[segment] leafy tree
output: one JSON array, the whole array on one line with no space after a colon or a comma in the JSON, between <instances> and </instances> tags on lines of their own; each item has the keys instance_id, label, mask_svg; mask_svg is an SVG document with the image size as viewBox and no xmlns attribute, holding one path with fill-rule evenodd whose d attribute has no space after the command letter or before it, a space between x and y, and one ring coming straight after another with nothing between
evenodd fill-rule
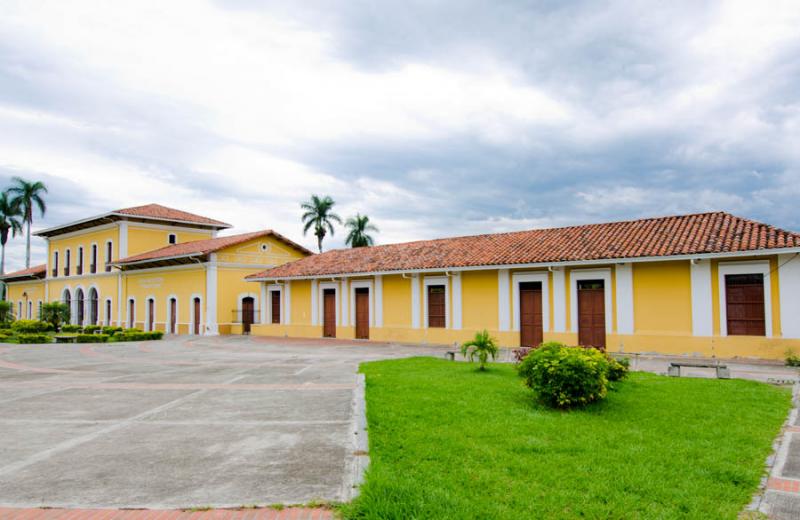
<instances>
[{"instance_id":1,"label":"leafy tree","mask_svg":"<svg viewBox=\"0 0 800 520\"><path fill-rule=\"evenodd\" d=\"M13 315L13 307L12 303L6 300L0 300L0 323L6 323L12 321Z\"/></svg>"},{"instance_id":2,"label":"leafy tree","mask_svg":"<svg viewBox=\"0 0 800 520\"><path fill-rule=\"evenodd\" d=\"M461 349L462 354L465 358L468 356L471 362L477 357L479 361L479 370L483 371L490 355L494 361L498 352L498 347L495 339L491 337L488 331L484 329L476 334L473 339L462 344Z\"/></svg>"},{"instance_id":3,"label":"leafy tree","mask_svg":"<svg viewBox=\"0 0 800 520\"><path fill-rule=\"evenodd\" d=\"M0 253L0 274L5 274L5 247L9 239L9 235L14 236L23 231L21 219L21 213L19 209L16 205L11 203L8 192L2 192L0 195L0 244L2 248L2 253Z\"/></svg>"},{"instance_id":4,"label":"leafy tree","mask_svg":"<svg viewBox=\"0 0 800 520\"><path fill-rule=\"evenodd\" d=\"M56 329L58 329L61 323L68 323L70 319L70 311L69 306L65 303L57 301L42 304L40 320L50 323Z\"/></svg>"},{"instance_id":5,"label":"leafy tree","mask_svg":"<svg viewBox=\"0 0 800 520\"><path fill-rule=\"evenodd\" d=\"M371 231L375 233L379 231L377 227L369 222L369 217L365 215L355 214L357 215L346 220L345 226L348 230L348 234L346 238L345 243L353 248L371 246L375 243L372 236L367 233Z\"/></svg>"},{"instance_id":6,"label":"leafy tree","mask_svg":"<svg viewBox=\"0 0 800 520\"><path fill-rule=\"evenodd\" d=\"M38 208L40 215L44 216L46 209L46 204L42 195L48 192L46 186L40 181L29 182L19 177L12 177L12 186L7 189L12 198L10 203L20 211L23 221L27 225L26 232L26 268L30 268L30 246L31 226L33 221L34 207Z\"/></svg>"},{"instance_id":7,"label":"leafy tree","mask_svg":"<svg viewBox=\"0 0 800 520\"><path fill-rule=\"evenodd\" d=\"M341 224L341 218L336 214L331 211L335 203L331 197L327 196L321 198L316 195L312 195L310 200L301 204L301 208L306 211L302 216L302 220L304 224L303 231L305 235L313 226L315 236L317 237L319 253L322 253L322 242L327 233L334 234L333 222Z\"/></svg>"}]
</instances>

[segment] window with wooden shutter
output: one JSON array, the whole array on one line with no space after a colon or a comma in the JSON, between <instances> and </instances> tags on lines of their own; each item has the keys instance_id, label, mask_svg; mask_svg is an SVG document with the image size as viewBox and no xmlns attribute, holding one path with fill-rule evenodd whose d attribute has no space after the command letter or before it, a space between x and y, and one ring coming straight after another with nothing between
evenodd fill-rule
<instances>
[{"instance_id":1,"label":"window with wooden shutter","mask_svg":"<svg viewBox=\"0 0 800 520\"><path fill-rule=\"evenodd\" d=\"M428 326L431 328L446 328L446 316L445 285L430 285L427 289L428 317Z\"/></svg>"},{"instance_id":2,"label":"window with wooden shutter","mask_svg":"<svg viewBox=\"0 0 800 520\"><path fill-rule=\"evenodd\" d=\"M764 274L736 274L738 275L725 275L726 307L727 329L728 335L766 336L765 320Z\"/></svg>"}]
</instances>

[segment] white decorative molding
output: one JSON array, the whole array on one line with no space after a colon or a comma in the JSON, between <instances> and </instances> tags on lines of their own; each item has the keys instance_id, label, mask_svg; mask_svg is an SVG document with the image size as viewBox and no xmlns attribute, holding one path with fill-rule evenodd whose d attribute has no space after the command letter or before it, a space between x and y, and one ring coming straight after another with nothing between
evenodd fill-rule
<instances>
[{"instance_id":1,"label":"white decorative molding","mask_svg":"<svg viewBox=\"0 0 800 520\"><path fill-rule=\"evenodd\" d=\"M243 323L243 317L242 313L243 307L243 300L248 297L253 298L254 304L254 314L253 318L256 319L255 310L259 308L260 303L260 299L258 294L254 292L242 292L237 295L237 309L236 309L238 321L234 321L234 323Z\"/></svg>"},{"instance_id":2,"label":"white decorative molding","mask_svg":"<svg viewBox=\"0 0 800 520\"><path fill-rule=\"evenodd\" d=\"M561 333L567 332L566 321L567 310L566 299L566 292L565 271L561 268L555 268L551 271L552 275L553 297L553 331Z\"/></svg>"},{"instance_id":3,"label":"white decorative molding","mask_svg":"<svg viewBox=\"0 0 800 520\"><path fill-rule=\"evenodd\" d=\"M713 305L711 265L711 261L702 261L698 260L690 263L691 299L692 323L692 334L695 336L713 336Z\"/></svg>"},{"instance_id":4,"label":"white decorative molding","mask_svg":"<svg viewBox=\"0 0 800 520\"><path fill-rule=\"evenodd\" d=\"M634 307L633 284L633 273L632 264L628 263L615 265L616 292L617 308L617 334L634 334Z\"/></svg>"},{"instance_id":5,"label":"white decorative molding","mask_svg":"<svg viewBox=\"0 0 800 520\"><path fill-rule=\"evenodd\" d=\"M412 328L416 329L420 329L420 280L418 275L412 275L409 279L411 287L411 310Z\"/></svg>"},{"instance_id":6,"label":"white decorative molding","mask_svg":"<svg viewBox=\"0 0 800 520\"><path fill-rule=\"evenodd\" d=\"M549 321L550 310L549 307L549 295L548 272L527 273L514 273L512 276L512 284L513 292L512 296L513 304L513 331L519 331L521 327L520 310L520 284L528 282L539 282L541 285L541 296L542 320L543 332L550 332Z\"/></svg>"},{"instance_id":7,"label":"white decorative molding","mask_svg":"<svg viewBox=\"0 0 800 520\"><path fill-rule=\"evenodd\" d=\"M218 329L217 306L218 299L217 296L218 281L216 261L216 253L209 254L209 264L206 269L206 324L206 334L211 335L216 335L219 333Z\"/></svg>"},{"instance_id":8,"label":"white decorative molding","mask_svg":"<svg viewBox=\"0 0 800 520\"><path fill-rule=\"evenodd\" d=\"M451 324L450 319L451 313L449 297L450 295L450 287L449 278L446 276L431 276L423 278L423 299L424 327L429 328L428 297L428 287L430 286L443 285L445 290L445 328L450 328Z\"/></svg>"},{"instance_id":9,"label":"white decorative molding","mask_svg":"<svg viewBox=\"0 0 800 520\"><path fill-rule=\"evenodd\" d=\"M375 275L375 289L374 300L375 314L374 323L376 327L383 327L383 280L381 275Z\"/></svg>"},{"instance_id":10,"label":"white decorative molding","mask_svg":"<svg viewBox=\"0 0 800 520\"><path fill-rule=\"evenodd\" d=\"M459 331L462 327L462 294L461 273L456 273L451 276L452 284L452 305L453 309L452 314L452 328Z\"/></svg>"},{"instance_id":11,"label":"white decorative molding","mask_svg":"<svg viewBox=\"0 0 800 520\"><path fill-rule=\"evenodd\" d=\"M376 326L375 304L376 294L373 288L373 280L353 280L350 284L349 298L351 310L349 326L355 326L356 314L356 289L363 288L367 288L369 291L369 296L368 300L369 304L369 326L372 327Z\"/></svg>"},{"instance_id":12,"label":"white decorative molding","mask_svg":"<svg viewBox=\"0 0 800 520\"><path fill-rule=\"evenodd\" d=\"M604 284L604 305L606 334L611 334L613 330L613 323L612 319L613 311L611 280L611 273L609 268L604 268L600 269L574 270L570 271L570 323L572 332L578 332L578 292L577 287L579 281L590 280L603 280Z\"/></svg>"},{"instance_id":13,"label":"white decorative molding","mask_svg":"<svg viewBox=\"0 0 800 520\"><path fill-rule=\"evenodd\" d=\"M718 273L719 291L719 303L720 333L723 337L728 335L727 324L727 305L725 275L748 274L763 274L764 302L765 330L765 337L773 337L772 322L772 308L770 274L770 266L769 261L745 261L743 262L733 262L719 263Z\"/></svg>"},{"instance_id":14,"label":"white decorative molding","mask_svg":"<svg viewBox=\"0 0 800 520\"><path fill-rule=\"evenodd\" d=\"M128 257L128 236L129 230L127 221L119 221L119 240L118 242L119 246L118 255L118 259L122 259Z\"/></svg>"},{"instance_id":15,"label":"white decorative molding","mask_svg":"<svg viewBox=\"0 0 800 520\"><path fill-rule=\"evenodd\" d=\"M781 336L785 338L791 338L796 339L800 338L800 298L797 296L800 295L800 255L796 254L790 255L778 255L778 265L780 305Z\"/></svg>"},{"instance_id":16,"label":"white decorative molding","mask_svg":"<svg viewBox=\"0 0 800 520\"><path fill-rule=\"evenodd\" d=\"M510 288L510 277L508 269L500 269L497 271L498 275L498 327L500 331L506 331L510 330Z\"/></svg>"},{"instance_id":17,"label":"white decorative molding","mask_svg":"<svg viewBox=\"0 0 800 520\"><path fill-rule=\"evenodd\" d=\"M338 294L341 298L341 321L344 325L355 319L348 320L348 306L350 309L350 315L353 316L355 314L354 305L347 305L350 300L350 291L348 291L348 282L346 278L341 280L341 289ZM370 311L370 317L372 320L372 314Z\"/></svg>"},{"instance_id":18,"label":"white decorative molding","mask_svg":"<svg viewBox=\"0 0 800 520\"><path fill-rule=\"evenodd\" d=\"M286 325L291 325L291 281L286 281L284 287L285 294L284 297L284 306L282 310L282 323Z\"/></svg>"}]
</instances>

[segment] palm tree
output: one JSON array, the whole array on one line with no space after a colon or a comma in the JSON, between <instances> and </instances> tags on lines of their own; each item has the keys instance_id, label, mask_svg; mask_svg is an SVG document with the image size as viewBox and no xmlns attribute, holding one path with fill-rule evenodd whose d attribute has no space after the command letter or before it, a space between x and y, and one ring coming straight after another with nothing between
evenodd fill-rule
<instances>
[{"instance_id":1,"label":"palm tree","mask_svg":"<svg viewBox=\"0 0 800 520\"><path fill-rule=\"evenodd\" d=\"M304 236L313 226L314 230L314 234L317 238L319 252L322 253L322 242L327 233L334 234L333 222L342 223L341 218L336 214L332 212L332 208L335 204L332 198L328 196L321 198L313 194L310 200L301 204L301 208L306 211L302 216L302 220L304 224Z\"/></svg>"},{"instance_id":2,"label":"palm tree","mask_svg":"<svg viewBox=\"0 0 800 520\"><path fill-rule=\"evenodd\" d=\"M471 362L477 355L479 362L479 370L483 371L490 355L494 361L498 352L497 344L495 339L491 337L488 331L484 330L476 333L473 339L462 344L461 349L462 355L465 357L469 356Z\"/></svg>"},{"instance_id":3,"label":"palm tree","mask_svg":"<svg viewBox=\"0 0 800 520\"><path fill-rule=\"evenodd\" d=\"M30 244L31 226L33 221L34 205L38 207L40 215L43 216L46 211L46 205L42 196L43 194L48 192L46 186L40 181L29 182L19 177L12 177L12 186L7 190L12 197L11 204L20 210L24 222L27 226L26 231L26 268L30 268Z\"/></svg>"},{"instance_id":4,"label":"palm tree","mask_svg":"<svg viewBox=\"0 0 800 520\"><path fill-rule=\"evenodd\" d=\"M4 268L5 262L5 248L10 232L12 237L22 232L22 224L20 220L21 214L18 207L12 204L8 196L8 192L2 192L0 195L0 245L2 248L2 253L0 253L0 275L5 274Z\"/></svg>"},{"instance_id":5,"label":"palm tree","mask_svg":"<svg viewBox=\"0 0 800 520\"><path fill-rule=\"evenodd\" d=\"M369 217L365 215L356 214L356 216L350 218L346 221L345 226L349 231L345 241L346 244L354 248L360 247L371 246L375 243L372 236L368 234L369 231L378 232L378 228L369 222Z\"/></svg>"}]
</instances>

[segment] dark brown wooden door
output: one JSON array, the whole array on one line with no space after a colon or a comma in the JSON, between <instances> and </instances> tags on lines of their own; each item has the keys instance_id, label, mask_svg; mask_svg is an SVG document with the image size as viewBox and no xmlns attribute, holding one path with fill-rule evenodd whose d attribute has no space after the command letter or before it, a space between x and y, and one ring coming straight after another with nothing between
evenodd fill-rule
<instances>
[{"instance_id":1,"label":"dark brown wooden door","mask_svg":"<svg viewBox=\"0 0 800 520\"><path fill-rule=\"evenodd\" d=\"M92 288L89 293L90 301L90 325L97 325L99 321L99 309L98 294L96 290Z\"/></svg>"},{"instance_id":2,"label":"dark brown wooden door","mask_svg":"<svg viewBox=\"0 0 800 520\"><path fill-rule=\"evenodd\" d=\"M325 289L323 293L323 336L332 338L336 337L336 292L332 289Z\"/></svg>"},{"instance_id":3,"label":"dark brown wooden door","mask_svg":"<svg viewBox=\"0 0 800 520\"><path fill-rule=\"evenodd\" d=\"M278 291L271 291L271 323L275 324L279 324L281 322L280 303L280 299L281 293Z\"/></svg>"},{"instance_id":4,"label":"dark brown wooden door","mask_svg":"<svg viewBox=\"0 0 800 520\"><path fill-rule=\"evenodd\" d=\"M150 331L154 330L154 321L155 303L153 299L148 299L148 317L147 330Z\"/></svg>"},{"instance_id":5,"label":"dark brown wooden door","mask_svg":"<svg viewBox=\"0 0 800 520\"><path fill-rule=\"evenodd\" d=\"M176 334L177 314L177 300L173 297L170 301L170 334Z\"/></svg>"},{"instance_id":6,"label":"dark brown wooden door","mask_svg":"<svg viewBox=\"0 0 800 520\"><path fill-rule=\"evenodd\" d=\"M107 326L111 326L112 309L112 305L111 300L106 300L106 307L105 322Z\"/></svg>"},{"instance_id":7,"label":"dark brown wooden door","mask_svg":"<svg viewBox=\"0 0 800 520\"><path fill-rule=\"evenodd\" d=\"M604 282L600 280L580 281L578 287L578 326L579 344L583 346L592 346L602 349L606 347Z\"/></svg>"},{"instance_id":8,"label":"dark brown wooden door","mask_svg":"<svg viewBox=\"0 0 800 520\"><path fill-rule=\"evenodd\" d=\"M542 301L542 291L541 282L526 282L519 285L520 333L520 345L526 347L535 347L541 344L543 340Z\"/></svg>"},{"instance_id":9,"label":"dark brown wooden door","mask_svg":"<svg viewBox=\"0 0 800 520\"><path fill-rule=\"evenodd\" d=\"M200 334L201 305L200 298L194 298L193 303L194 308L193 327L193 332L196 336Z\"/></svg>"},{"instance_id":10,"label":"dark brown wooden door","mask_svg":"<svg viewBox=\"0 0 800 520\"><path fill-rule=\"evenodd\" d=\"M445 296L446 294L444 285L432 285L427 288L428 306L428 327L433 328L442 328L446 327L446 307Z\"/></svg>"},{"instance_id":11,"label":"dark brown wooden door","mask_svg":"<svg viewBox=\"0 0 800 520\"><path fill-rule=\"evenodd\" d=\"M765 321L764 281L762 274L749 274L745 275L725 275L727 333L731 335L741 335L764 336L766 332Z\"/></svg>"},{"instance_id":12,"label":"dark brown wooden door","mask_svg":"<svg viewBox=\"0 0 800 520\"><path fill-rule=\"evenodd\" d=\"M251 326L254 321L254 298L250 297L245 297L242 301L242 315L243 333L249 334L251 330Z\"/></svg>"},{"instance_id":13,"label":"dark brown wooden door","mask_svg":"<svg viewBox=\"0 0 800 520\"><path fill-rule=\"evenodd\" d=\"M129 300L129 327L132 327L131 328L135 326L135 301L133 300Z\"/></svg>"},{"instance_id":14,"label":"dark brown wooden door","mask_svg":"<svg viewBox=\"0 0 800 520\"><path fill-rule=\"evenodd\" d=\"M358 339L369 339L369 334L370 317L369 308L369 288L357 288L355 291L355 337Z\"/></svg>"}]
</instances>

